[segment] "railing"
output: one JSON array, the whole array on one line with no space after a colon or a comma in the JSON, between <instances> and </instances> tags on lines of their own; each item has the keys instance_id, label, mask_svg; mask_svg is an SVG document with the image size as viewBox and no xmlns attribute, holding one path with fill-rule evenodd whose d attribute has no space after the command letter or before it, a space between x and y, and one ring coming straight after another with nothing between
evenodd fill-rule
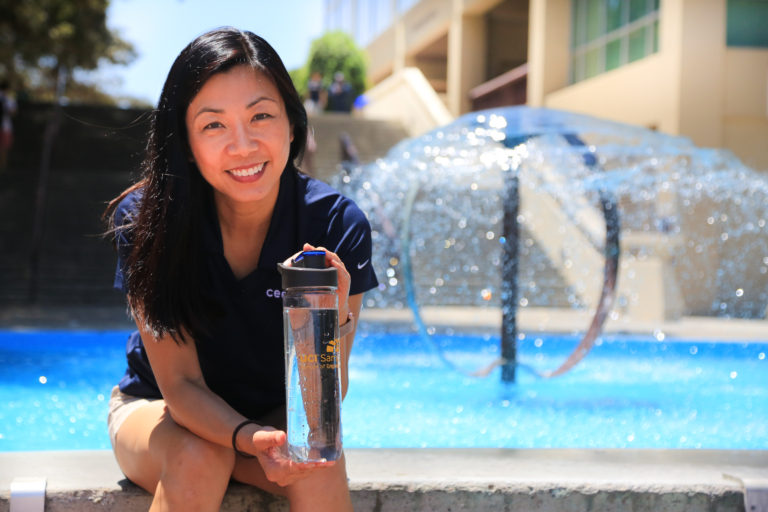
<instances>
[{"instance_id":1,"label":"railing","mask_svg":"<svg viewBox=\"0 0 768 512\"><path fill-rule=\"evenodd\" d=\"M526 63L500 75L476 87L469 91L469 97L472 104L472 110L474 111L503 106L524 105L527 99L526 93L528 66Z\"/></svg>"}]
</instances>

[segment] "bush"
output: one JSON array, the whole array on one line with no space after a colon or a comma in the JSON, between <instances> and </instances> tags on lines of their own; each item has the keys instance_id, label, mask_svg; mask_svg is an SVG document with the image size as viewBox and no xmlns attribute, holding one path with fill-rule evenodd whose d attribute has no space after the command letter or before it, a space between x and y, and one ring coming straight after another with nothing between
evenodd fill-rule
<instances>
[{"instance_id":1,"label":"bush","mask_svg":"<svg viewBox=\"0 0 768 512\"><path fill-rule=\"evenodd\" d=\"M307 83L313 72L320 72L323 78L323 85L326 89L332 82L334 74L338 72L344 73L346 80L352 87L355 98L366 90L366 55L356 44L350 36L340 31L333 31L325 34L312 42L307 62L302 70L296 70L291 73L299 93L305 96L307 92Z\"/></svg>"}]
</instances>

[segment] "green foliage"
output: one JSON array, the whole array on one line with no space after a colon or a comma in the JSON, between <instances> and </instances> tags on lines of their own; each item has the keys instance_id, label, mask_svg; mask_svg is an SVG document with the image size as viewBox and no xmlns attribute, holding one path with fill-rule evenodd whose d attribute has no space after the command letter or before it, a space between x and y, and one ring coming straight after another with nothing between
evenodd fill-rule
<instances>
[{"instance_id":1,"label":"green foliage","mask_svg":"<svg viewBox=\"0 0 768 512\"><path fill-rule=\"evenodd\" d=\"M309 75L305 66L295 69L289 70L289 74L300 96L306 97L308 92L307 88L307 84L309 79Z\"/></svg>"},{"instance_id":2,"label":"green foliage","mask_svg":"<svg viewBox=\"0 0 768 512\"><path fill-rule=\"evenodd\" d=\"M323 83L326 88L331 83L336 72L343 72L348 83L353 87L355 97L366 90L366 76L367 66L365 52L359 48L351 37L340 30L327 33L313 41L311 45L308 60L304 68L300 92L306 93L308 81L313 72L320 72L323 78Z\"/></svg>"},{"instance_id":3,"label":"green foliage","mask_svg":"<svg viewBox=\"0 0 768 512\"><path fill-rule=\"evenodd\" d=\"M106 27L106 11L110 0L0 0L0 76L9 80L16 89L25 89L33 99L51 99L56 86L57 77L63 76L72 82L72 72L76 70L94 70L102 60L117 64L126 64L136 57L133 47ZM89 88L81 83L79 90L84 91Z\"/></svg>"}]
</instances>

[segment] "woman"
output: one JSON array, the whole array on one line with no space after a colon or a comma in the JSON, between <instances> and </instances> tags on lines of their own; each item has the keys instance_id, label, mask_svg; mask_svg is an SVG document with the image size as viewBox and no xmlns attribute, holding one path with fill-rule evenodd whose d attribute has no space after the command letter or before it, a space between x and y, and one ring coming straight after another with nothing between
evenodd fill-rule
<instances>
[{"instance_id":1,"label":"woman","mask_svg":"<svg viewBox=\"0 0 768 512\"><path fill-rule=\"evenodd\" d=\"M117 240L118 264L115 285L125 291L138 331L130 336L127 346L128 370L110 399L110 433L117 461L127 477L154 495L151 510L218 510L230 478L288 497L292 510L335 511L351 510L344 459L331 463L296 464L285 453L285 400L280 278L276 266L301 250L326 248L326 263L338 269L339 320L350 334L343 337L342 392L347 392L346 366L354 335L354 320L360 312L363 292L378 284L370 264L371 247L370 228L362 212L352 202L324 184L299 173L293 163L301 157L307 137L307 115L280 58L267 42L251 33L225 27L200 36L180 53L169 72L151 127L141 181L113 200L108 211Z\"/></svg>"}]
</instances>

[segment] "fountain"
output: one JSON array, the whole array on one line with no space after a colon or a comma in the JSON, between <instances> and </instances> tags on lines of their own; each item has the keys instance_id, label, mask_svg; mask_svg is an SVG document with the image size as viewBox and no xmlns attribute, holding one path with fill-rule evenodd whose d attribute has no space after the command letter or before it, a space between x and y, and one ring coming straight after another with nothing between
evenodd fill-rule
<instances>
[{"instance_id":1,"label":"fountain","mask_svg":"<svg viewBox=\"0 0 768 512\"><path fill-rule=\"evenodd\" d=\"M435 331L422 320L421 307L456 305L503 309L502 358L504 380L514 379L515 316L536 311L552 318L570 311L590 312L592 320L576 353L547 377L561 373L583 357L602 328L603 321L640 324L649 327L686 316L712 316L734 318L765 318L768 294L768 178L748 168L727 151L697 148L687 139L632 126L561 111L523 107L511 107L468 114L421 137L401 142L384 158L368 165L351 167L336 178L335 185L367 211L373 228L374 260L382 285L366 297L366 307L411 308L418 329L428 336Z\"/></svg>"}]
</instances>

